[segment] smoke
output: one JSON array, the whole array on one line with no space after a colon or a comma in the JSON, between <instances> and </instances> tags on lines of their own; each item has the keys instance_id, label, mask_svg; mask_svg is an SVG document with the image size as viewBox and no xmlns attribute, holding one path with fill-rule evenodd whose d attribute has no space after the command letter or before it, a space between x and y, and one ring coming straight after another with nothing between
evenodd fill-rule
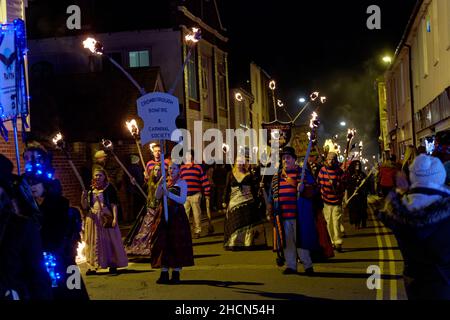
<instances>
[{"instance_id":1,"label":"smoke","mask_svg":"<svg viewBox=\"0 0 450 320\"><path fill-rule=\"evenodd\" d=\"M319 107L318 111L321 124L319 131L319 144L322 146L326 139L330 139L338 134L337 142L341 145L342 151L345 149L346 143L347 128L355 128L357 131L352 143L358 143L363 140L364 148L364 156L368 158L378 154L378 132L379 128L378 111L378 103L376 85L376 79L381 76L383 71L375 60L368 60L360 66L345 70L337 70L325 76L320 78L320 84L315 85L314 88L318 88L323 95L327 96L327 101L324 105ZM311 112L305 112L298 123L306 122ZM346 121L346 126L339 125L341 121Z\"/></svg>"}]
</instances>

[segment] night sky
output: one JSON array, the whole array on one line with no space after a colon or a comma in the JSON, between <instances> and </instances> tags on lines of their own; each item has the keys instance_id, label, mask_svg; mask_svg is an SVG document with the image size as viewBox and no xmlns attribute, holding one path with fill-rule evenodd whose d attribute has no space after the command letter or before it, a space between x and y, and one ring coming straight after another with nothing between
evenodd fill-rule
<instances>
[{"instance_id":1,"label":"night sky","mask_svg":"<svg viewBox=\"0 0 450 320\"><path fill-rule=\"evenodd\" d=\"M345 131L337 124L342 120L358 130L357 140L364 140L372 155L377 152L377 111L375 79L383 74L387 67L381 63L381 57L387 54L393 55L402 37L416 0L346 0L342 1L324 0L279 0L275 1L259 0L216 0L220 10L222 23L227 30L225 34L229 39L229 72L231 89L249 80L249 64L252 60L269 73L277 82L277 94L294 117L300 109L298 98L302 96L308 97L311 92L319 91L328 98L327 104L320 108L322 126L319 131L320 141ZM169 0L139 0L129 1L129 5L103 0L60 0L33 0L34 8L33 13L34 19L29 20L31 34L42 32L59 34L65 32L66 8L68 4L79 4L83 9L83 18L90 32L97 32L102 29L120 28L131 23L137 28L153 23L160 25L170 25L169 18L161 14L169 5ZM381 30L369 30L366 25L369 16L366 12L368 7L375 4L381 8ZM304 112L296 123L300 124L308 122L311 112ZM279 119L289 120L280 110ZM97 19L100 14L104 22ZM206 3L214 0L202 0Z\"/></svg>"},{"instance_id":2,"label":"night sky","mask_svg":"<svg viewBox=\"0 0 450 320\"><path fill-rule=\"evenodd\" d=\"M300 109L298 98L317 90L328 98L327 104L321 107L321 121L323 125L320 130L321 139L329 138L333 135L344 131L337 124L343 120L355 127L359 132L355 140L363 140L374 155L377 149L376 119L377 114L374 81L387 68L380 60L386 54L393 55L401 39L417 0L393 0L381 1L377 0L327 1L284 1L228 0L223 2L223 23L227 29L230 40L230 55L229 59L231 83L236 86L248 77L248 62L254 61L270 74L277 82L279 89L278 96L289 108L291 115L297 114ZM365 11L373 3L381 8L381 30L369 30L366 25L369 15ZM307 121L312 112L305 112L296 123L301 124ZM283 112L279 112L280 119Z\"/></svg>"}]
</instances>

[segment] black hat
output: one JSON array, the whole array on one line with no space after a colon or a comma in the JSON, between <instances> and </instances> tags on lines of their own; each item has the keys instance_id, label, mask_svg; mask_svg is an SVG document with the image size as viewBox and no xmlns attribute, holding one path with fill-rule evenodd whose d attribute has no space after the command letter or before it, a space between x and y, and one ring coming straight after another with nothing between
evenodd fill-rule
<instances>
[{"instance_id":1,"label":"black hat","mask_svg":"<svg viewBox=\"0 0 450 320\"><path fill-rule=\"evenodd\" d=\"M295 159L297 159L296 152L295 154L295 149L293 147L287 146L285 147L284 147L282 151L280 156L282 157L284 155L289 155L293 157Z\"/></svg>"}]
</instances>

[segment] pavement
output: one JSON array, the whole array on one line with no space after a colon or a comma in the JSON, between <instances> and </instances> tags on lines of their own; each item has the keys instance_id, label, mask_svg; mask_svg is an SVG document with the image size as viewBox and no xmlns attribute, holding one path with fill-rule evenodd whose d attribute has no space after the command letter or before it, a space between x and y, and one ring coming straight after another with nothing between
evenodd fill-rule
<instances>
[{"instance_id":1,"label":"pavement","mask_svg":"<svg viewBox=\"0 0 450 320\"><path fill-rule=\"evenodd\" d=\"M335 252L335 257L321 263L314 263L315 275L311 277L304 273L302 265L298 265L298 273L293 275L282 275L283 267L278 267L275 262L276 254L269 248L265 250L232 252L223 250L223 214L218 213L213 215L214 234L206 236L207 224L203 221L204 230L200 239L193 239L195 266L183 268L181 275L181 285L160 285L155 283L159 276L159 270L152 269L148 259L130 259L129 266L115 275L109 274L105 269L97 275L85 276L86 265L81 263L80 267L91 299L110 300L249 300L316 300L320 301L333 300L406 300L401 274L403 267L403 261L394 236L371 216L366 229L355 230L344 220L346 230L342 253ZM269 246L272 246L272 226L267 222L266 231ZM380 270L379 282L373 273Z\"/></svg>"}]
</instances>

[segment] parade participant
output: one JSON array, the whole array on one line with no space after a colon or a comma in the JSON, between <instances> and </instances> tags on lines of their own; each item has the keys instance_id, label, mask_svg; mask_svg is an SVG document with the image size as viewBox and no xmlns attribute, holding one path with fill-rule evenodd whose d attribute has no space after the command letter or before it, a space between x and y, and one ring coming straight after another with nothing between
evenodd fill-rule
<instances>
[{"instance_id":1,"label":"parade participant","mask_svg":"<svg viewBox=\"0 0 450 320\"><path fill-rule=\"evenodd\" d=\"M153 157L153 159L147 162L146 167L145 177L147 180L150 175L150 172L156 164L162 165L161 164L161 146L158 144L150 144L150 149L152 153ZM164 161L166 170L167 170L170 161L166 156Z\"/></svg>"},{"instance_id":2,"label":"parade participant","mask_svg":"<svg viewBox=\"0 0 450 320\"><path fill-rule=\"evenodd\" d=\"M24 161L25 165L25 172L34 172L40 170L44 167L51 167L50 165L52 161L52 156L40 143L35 141L28 142L24 151L23 156ZM48 179L47 184L49 193L57 195L62 195L62 186L59 180L53 177L53 172L50 172L51 176Z\"/></svg>"},{"instance_id":3,"label":"parade participant","mask_svg":"<svg viewBox=\"0 0 450 320\"><path fill-rule=\"evenodd\" d=\"M31 194L30 188L26 181L12 174L13 166L12 162L0 153L0 300L48 300L53 298L50 278L44 266L43 252L38 220L39 210Z\"/></svg>"},{"instance_id":4,"label":"parade participant","mask_svg":"<svg viewBox=\"0 0 450 320\"><path fill-rule=\"evenodd\" d=\"M193 238L197 239L200 238L202 229L201 226L201 216L202 212L201 207L202 192L204 195L208 204L209 204L210 194L210 183L201 165L193 163L194 155L193 151L188 151L186 154L186 158L184 163L180 169L180 178L186 181L188 188L187 199L184 205L188 219L192 210L194 221L194 234ZM210 217L208 217L210 227L212 224Z\"/></svg>"},{"instance_id":5,"label":"parade participant","mask_svg":"<svg viewBox=\"0 0 450 320\"><path fill-rule=\"evenodd\" d=\"M398 164L396 162L397 159L395 155L391 155L388 160L383 163L380 168L378 177L379 179L378 183L379 185L379 189L384 197L391 191L395 188L396 184L396 177L400 169Z\"/></svg>"},{"instance_id":6,"label":"parade participant","mask_svg":"<svg viewBox=\"0 0 450 320\"><path fill-rule=\"evenodd\" d=\"M31 188L32 194L39 208L41 214L40 218L41 226L40 232L44 254L47 258L53 260L55 264L54 270L48 270L55 273L51 277L53 294L54 298L58 300L78 299L85 300L89 299L84 283L81 278L81 290L70 290L67 285L68 276L72 273L67 272L70 266L76 266L76 253L81 230L81 217L79 212L69 207L69 201L65 197L50 192L51 186L51 179L47 176L46 172L53 172L52 168L48 167L41 167L42 173L34 171L25 173L25 177Z\"/></svg>"},{"instance_id":7,"label":"parade participant","mask_svg":"<svg viewBox=\"0 0 450 320\"><path fill-rule=\"evenodd\" d=\"M342 248L343 240L341 227L342 223L342 202L344 194L344 187L342 179L343 175L343 171L340 168L336 153L330 152L327 156L326 164L321 169L318 176L322 199L324 202L324 207L323 211L327 225L329 235L334 246L338 252L342 252Z\"/></svg>"},{"instance_id":8,"label":"parade participant","mask_svg":"<svg viewBox=\"0 0 450 320\"><path fill-rule=\"evenodd\" d=\"M171 162L169 164L169 174L167 187L164 189L163 183L159 183L156 192L156 199L160 201L155 220L155 231L152 236L150 245L151 249L151 264L152 268L161 268L161 273L159 278L155 283L162 284L176 284L180 283L180 272L183 267L194 265L192 241L189 223L184 207L187 195L187 183L180 178L180 168L178 164ZM168 213L168 221L166 221L162 200L163 195L167 195ZM172 276L169 281L169 268L172 268Z\"/></svg>"},{"instance_id":9,"label":"parade participant","mask_svg":"<svg viewBox=\"0 0 450 320\"><path fill-rule=\"evenodd\" d=\"M135 220L138 216L145 204L145 199L138 189L133 183L130 179L125 179L126 185L126 189L128 197L128 201L127 212L130 219L128 220ZM138 155L132 154L130 157L130 163L127 169L130 172L131 176L135 178L135 183L143 188L144 185L144 173L142 169L142 164L140 163L140 159Z\"/></svg>"},{"instance_id":10,"label":"parade participant","mask_svg":"<svg viewBox=\"0 0 450 320\"><path fill-rule=\"evenodd\" d=\"M121 235L118 223L118 199L116 190L108 181L106 172L99 168L94 171L93 176L92 186L89 192L84 191L82 195L82 208L88 212L85 217L85 221L84 240L86 244L85 250L85 254L89 268L85 275L90 275L95 274L97 269L102 268L109 268L110 273L118 273L117 268L126 267L129 263L122 242Z\"/></svg>"},{"instance_id":11,"label":"parade participant","mask_svg":"<svg viewBox=\"0 0 450 320\"><path fill-rule=\"evenodd\" d=\"M391 191L386 200L386 206L380 213L380 217L384 224L393 230L404 260L404 282L407 295L409 300L433 300L450 299L450 271L449 267L450 263L450 189L445 184L446 173L443 165L437 158L421 154L415 160L410 167L410 179L412 184L410 190L403 196Z\"/></svg>"},{"instance_id":12,"label":"parade participant","mask_svg":"<svg viewBox=\"0 0 450 320\"><path fill-rule=\"evenodd\" d=\"M316 228L318 236L319 242L319 248L310 252L313 262L318 261L323 261L332 257L334 257L334 252L332 243L328 232L327 225L323 212L324 204L320 192L313 195L312 201L315 218ZM317 151L312 151L308 160L308 168L313 175L317 184L318 175L323 165L320 161Z\"/></svg>"},{"instance_id":13,"label":"parade participant","mask_svg":"<svg viewBox=\"0 0 450 320\"><path fill-rule=\"evenodd\" d=\"M224 246L225 250L250 250L267 247L264 223L265 217L265 212L259 212L256 208L255 198L257 200L258 186L255 182L250 172L250 167L244 156L238 156L232 170L228 173L227 178L225 191L222 203L223 208L226 208L226 214L224 224Z\"/></svg>"},{"instance_id":14,"label":"parade participant","mask_svg":"<svg viewBox=\"0 0 450 320\"><path fill-rule=\"evenodd\" d=\"M317 179L319 172L322 166L322 165L319 160L319 156L318 152L313 150L314 151L311 151L308 158L308 162L309 168L315 179Z\"/></svg>"},{"instance_id":15,"label":"parade participant","mask_svg":"<svg viewBox=\"0 0 450 320\"><path fill-rule=\"evenodd\" d=\"M435 140L435 147L433 152L433 156L439 158L444 165L446 172L446 185L450 187L450 130L446 130L437 133Z\"/></svg>"},{"instance_id":16,"label":"parade participant","mask_svg":"<svg viewBox=\"0 0 450 320\"><path fill-rule=\"evenodd\" d=\"M314 274L313 263L310 254L310 250L318 247L318 243L317 234L313 220L314 216L312 204L312 199L314 195L314 191L315 179L309 170L305 171L304 186L302 193L298 197L298 191L302 173L302 168L296 165L297 158L295 151L292 147L284 147L281 153L282 161L282 167L279 173L274 176L272 182L272 193L270 197L270 201L274 215L277 214L281 215L284 239L284 257L286 261L286 268L282 273L286 275L297 273L297 255L303 264L306 275L310 275ZM307 225L309 221L313 222Z\"/></svg>"},{"instance_id":17,"label":"parade participant","mask_svg":"<svg viewBox=\"0 0 450 320\"><path fill-rule=\"evenodd\" d=\"M159 165L155 165L151 171L148 183L148 194L146 208L146 213L142 218L138 218L134 226L132 227L131 236L127 238L126 243L130 243L126 247L127 254L143 256L150 256L151 252L150 247L150 241L154 231L155 231L155 219L160 201L156 199L156 190L161 178L161 169Z\"/></svg>"},{"instance_id":18,"label":"parade participant","mask_svg":"<svg viewBox=\"0 0 450 320\"><path fill-rule=\"evenodd\" d=\"M366 179L366 174L362 170L362 166L360 160L353 160L349 166L348 171L345 175L345 181L346 191L344 199L344 206L348 207L350 222L356 229L365 228L367 227L367 205L368 187L366 183L361 186L361 183ZM348 202L347 202L349 198L352 199Z\"/></svg>"}]
</instances>

